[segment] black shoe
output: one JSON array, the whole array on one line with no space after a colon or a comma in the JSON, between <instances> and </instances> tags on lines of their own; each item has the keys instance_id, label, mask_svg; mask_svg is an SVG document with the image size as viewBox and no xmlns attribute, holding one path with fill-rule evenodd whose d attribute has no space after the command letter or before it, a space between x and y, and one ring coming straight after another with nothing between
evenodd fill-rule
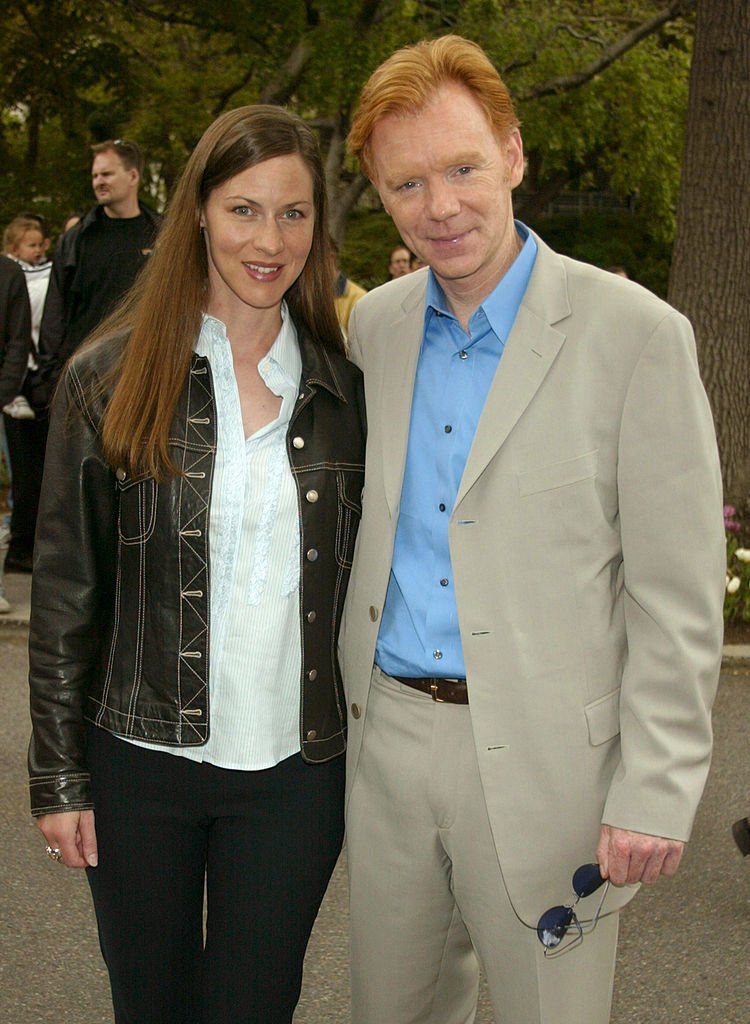
<instances>
[{"instance_id":1,"label":"black shoe","mask_svg":"<svg viewBox=\"0 0 750 1024\"><path fill-rule=\"evenodd\" d=\"M10 552L6 557L4 567L5 571L9 573L32 573L32 556L29 554L11 555Z\"/></svg>"},{"instance_id":2,"label":"black shoe","mask_svg":"<svg viewBox=\"0 0 750 1024\"><path fill-rule=\"evenodd\" d=\"M732 828L732 832L735 842L743 856L750 856L750 820L747 818L743 818L733 824Z\"/></svg>"}]
</instances>

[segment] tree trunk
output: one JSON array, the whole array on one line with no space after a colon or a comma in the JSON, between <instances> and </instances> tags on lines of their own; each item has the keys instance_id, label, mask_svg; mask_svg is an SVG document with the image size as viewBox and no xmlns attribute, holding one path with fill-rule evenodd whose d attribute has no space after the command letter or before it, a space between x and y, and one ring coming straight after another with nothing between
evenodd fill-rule
<instances>
[{"instance_id":1,"label":"tree trunk","mask_svg":"<svg viewBox=\"0 0 750 1024\"><path fill-rule=\"evenodd\" d=\"M698 7L677 228L669 286L669 301L689 317L695 329L701 370L716 421L726 500L746 512L750 493L750 5L747 0L700 0Z\"/></svg>"}]
</instances>

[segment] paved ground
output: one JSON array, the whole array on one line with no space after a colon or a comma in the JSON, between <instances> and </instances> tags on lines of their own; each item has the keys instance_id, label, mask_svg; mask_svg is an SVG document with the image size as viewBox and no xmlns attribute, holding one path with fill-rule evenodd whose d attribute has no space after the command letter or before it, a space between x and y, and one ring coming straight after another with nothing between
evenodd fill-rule
<instances>
[{"instance_id":1,"label":"paved ground","mask_svg":"<svg viewBox=\"0 0 750 1024\"><path fill-rule=\"evenodd\" d=\"M750 811L750 761L747 738L750 721L750 670L740 664L724 670L715 715L716 751L710 779L687 856L679 876L642 893L623 916L613 1024L747 1024L749 1019L750 973L746 943L750 922L750 866L734 848L729 829L734 819ZM28 731L26 703L26 630L18 628L0 629L0 705L3 709L0 759L0 848L4 852L0 889L0 1021L4 1024L111 1024L112 1016L84 877L50 863L44 856L42 839L27 816L24 757ZM303 997L294 1024L344 1024L349 1020L346 959L347 917L343 862L334 876L308 951ZM484 993L476 1024L493 1024L494 1018Z\"/></svg>"}]
</instances>

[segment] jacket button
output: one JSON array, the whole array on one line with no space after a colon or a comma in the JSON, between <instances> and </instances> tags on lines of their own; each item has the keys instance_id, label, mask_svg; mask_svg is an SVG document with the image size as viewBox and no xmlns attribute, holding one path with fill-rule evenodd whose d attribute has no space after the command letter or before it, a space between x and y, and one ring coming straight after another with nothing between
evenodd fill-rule
<instances>
[{"instance_id":1,"label":"jacket button","mask_svg":"<svg viewBox=\"0 0 750 1024\"><path fill-rule=\"evenodd\" d=\"M318 501L319 497L319 493L316 490L312 489L306 493L306 500L310 503L314 503Z\"/></svg>"},{"instance_id":2,"label":"jacket button","mask_svg":"<svg viewBox=\"0 0 750 1024\"><path fill-rule=\"evenodd\" d=\"M314 623L317 617L317 613L313 610L313 611L308 612L306 617L308 623Z\"/></svg>"},{"instance_id":3,"label":"jacket button","mask_svg":"<svg viewBox=\"0 0 750 1024\"><path fill-rule=\"evenodd\" d=\"M118 481L123 482L127 477L126 469L120 468L116 472L116 477Z\"/></svg>"},{"instance_id":4,"label":"jacket button","mask_svg":"<svg viewBox=\"0 0 750 1024\"><path fill-rule=\"evenodd\" d=\"M316 669L311 669L307 674L308 680L313 681L317 680L318 673Z\"/></svg>"},{"instance_id":5,"label":"jacket button","mask_svg":"<svg viewBox=\"0 0 750 1024\"><path fill-rule=\"evenodd\" d=\"M377 622L379 614L377 608L372 605L369 609L369 615L372 622Z\"/></svg>"},{"instance_id":6,"label":"jacket button","mask_svg":"<svg viewBox=\"0 0 750 1024\"><path fill-rule=\"evenodd\" d=\"M306 557L309 562L314 562L318 560L319 554L317 550L312 548L307 551Z\"/></svg>"},{"instance_id":7,"label":"jacket button","mask_svg":"<svg viewBox=\"0 0 750 1024\"><path fill-rule=\"evenodd\" d=\"M295 449L302 449L306 446L303 438L299 436L295 436L292 441L292 444Z\"/></svg>"},{"instance_id":8,"label":"jacket button","mask_svg":"<svg viewBox=\"0 0 750 1024\"><path fill-rule=\"evenodd\" d=\"M315 730L311 730L307 732L306 737L307 741L312 741L316 739L317 737L317 733Z\"/></svg>"},{"instance_id":9,"label":"jacket button","mask_svg":"<svg viewBox=\"0 0 750 1024\"><path fill-rule=\"evenodd\" d=\"M352 717L356 720L360 718L361 714L361 709L357 703L353 703L351 706L351 711Z\"/></svg>"}]
</instances>

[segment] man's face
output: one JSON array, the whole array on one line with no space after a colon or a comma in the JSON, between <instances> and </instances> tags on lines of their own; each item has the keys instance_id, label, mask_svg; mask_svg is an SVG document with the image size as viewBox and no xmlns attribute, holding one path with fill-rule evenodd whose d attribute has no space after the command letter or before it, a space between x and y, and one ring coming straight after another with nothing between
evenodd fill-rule
<instances>
[{"instance_id":1,"label":"man's face","mask_svg":"<svg viewBox=\"0 0 750 1024\"><path fill-rule=\"evenodd\" d=\"M127 169L116 152L108 150L95 156L92 166L92 185L98 203L105 207L115 207L125 202L129 202L138 191L139 177L137 170L133 168Z\"/></svg>"},{"instance_id":2,"label":"man's face","mask_svg":"<svg viewBox=\"0 0 750 1024\"><path fill-rule=\"evenodd\" d=\"M410 252L404 248L395 248L392 253L389 264L389 271L392 278L404 276L410 273Z\"/></svg>"},{"instance_id":3,"label":"man's face","mask_svg":"<svg viewBox=\"0 0 750 1024\"><path fill-rule=\"evenodd\" d=\"M498 142L481 107L465 87L452 82L441 87L427 107L415 114L401 117L389 116L377 123L371 138L375 183L383 202L405 242L420 259L431 266L449 297L454 289L488 295L503 275L517 252L517 237L513 222L511 190L520 183L523 173L523 150L519 132L512 128L505 139Z\"/></svg>"}]
</instances>

